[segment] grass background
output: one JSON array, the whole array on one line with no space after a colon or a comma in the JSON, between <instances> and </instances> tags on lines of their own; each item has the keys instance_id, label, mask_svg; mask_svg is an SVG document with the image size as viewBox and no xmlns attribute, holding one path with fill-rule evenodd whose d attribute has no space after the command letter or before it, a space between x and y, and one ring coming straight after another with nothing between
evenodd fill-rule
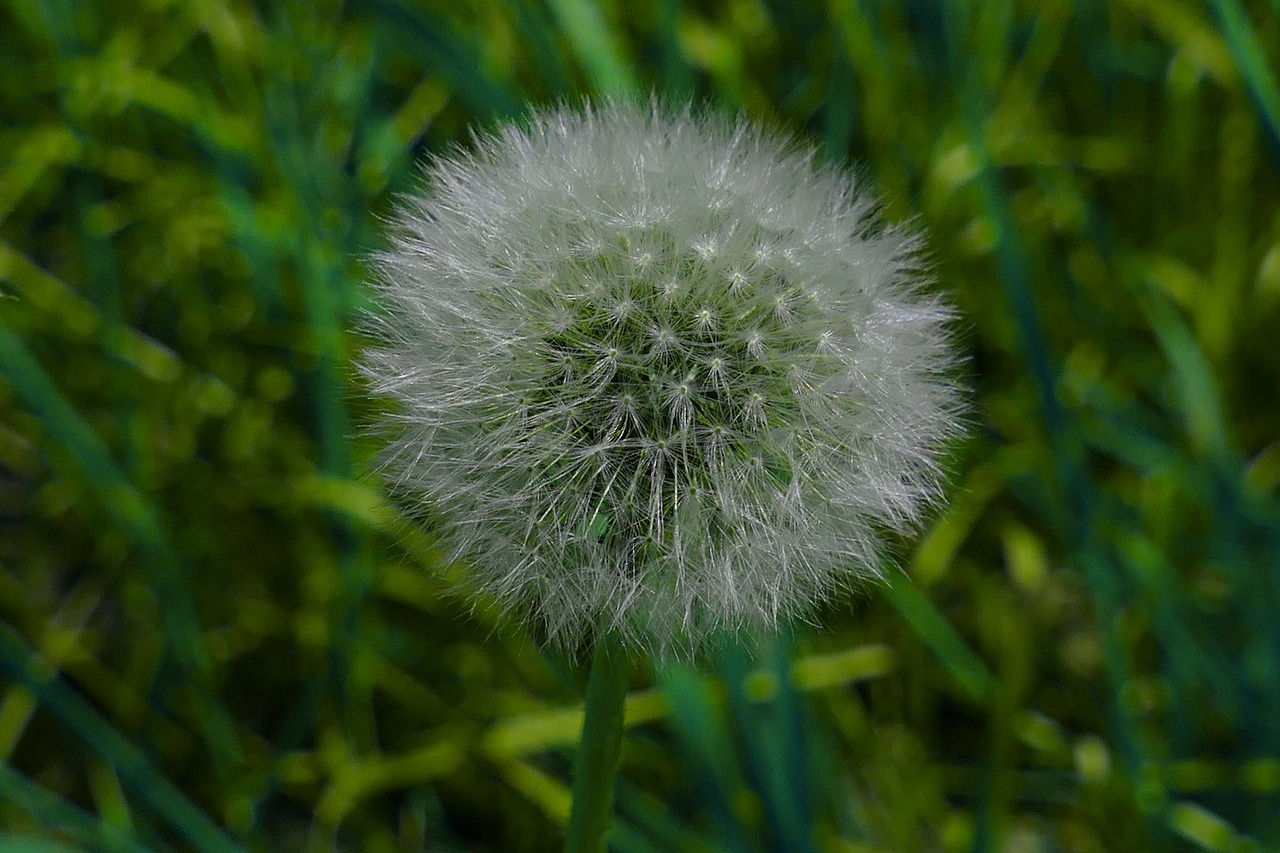
<instances>
[{"instance_id":1,"label":"grass background","mask_svg":"<svg viewBox=\"0 0 1280 853\"><path fill-rule=\"evenodd\" d=\"M384 498L356 430L372 411L351 379L349 318L362 302L362 255L380 246L379 216L417 181L415 162L534 105L587 94L645 92L709 99L819 142L827 159L859 164L895 219L915 218L928 233L939 285L962 310L976 430L956 452L952 504L897 555L907 573L759 650L729 649L703 667L636 671L613 845L617 851L1079 851L1280 849L1280 109L1280 3L1231 0L935 0L653 0L365 0L249 3L244 0L2 0L0 14L0 799L1 850L542 851L559 847L580 694L564 662L541 654L521 631L442 593L439 556Z\"/></svg>"}]
</instances>

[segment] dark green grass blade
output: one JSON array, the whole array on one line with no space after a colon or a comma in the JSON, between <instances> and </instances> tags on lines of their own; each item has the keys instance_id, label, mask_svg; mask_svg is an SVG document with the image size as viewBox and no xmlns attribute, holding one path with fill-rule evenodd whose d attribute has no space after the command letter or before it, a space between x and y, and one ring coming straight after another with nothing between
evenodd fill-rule
<instances>
[{"instance_id":1,"label":"dark green grass blade","mask_svg":"<svg viewBox=\"0 0 1280 853\"><path fill-rule=\"evenodd\" d=\"M1219 20L1225 37L1247 86L1260 117L1268 131L1275 166L1280 167L1280 90L1276 83L1275 56L1268 57L1251 24L1244 8L1238 0L1210 0L1210 4Z\"/></svg>"},{"instance_id":2,"label":"dark green grass blade","mask_svg":"<svg viewBox=\"0 0 1280 853\"><path fill-rule=\"evenodd\" d=\"M617 96L635 96L641 89L640 83L632 70L632 65L623 54L619 41L593 0L549 0L548 5L567 36L567 40L590 76L594 88L601 94Z\"/></svg>"},{"instance_id":3,"label":"dark green grass blade","mask_svg":"<svg viewBox=\"0 0 1280 853\"><path fill-rule=\"evenodd\" d=\"M0 798L19 805L33 817L38 824L48 830L66 833L75 839L77 843L105 853L147 853L150 849L129 836L120 829L98 819L33 781L7 764L0 762ZM18 849L16 841L0 841L0 851Z\"/></svg>"},{"instance_id":4,"label":"dark green grass blade","mask_svg":"<svg viewBox=\"0 0 1280 853\"><path fill-rule=\"evenodd\" d=\"M0 320L0 371L29 408L40 417L55 444L73 458L81 473L98 496L106 513L132 538L143 555L142 566L148 571L161 605L169 652L197 686L208 690L208 676L211 669L190 591L183 580L185 571L170 544L155 511L120 472L103 443L60 392L22 342ZM240 751L233 724L223 706L207 692L201 695L199 712L213 757L221 764L234 764L240 760Z\"/></svg>"},{"instance_id":5,"label":"dark green grass blade","mask_svg":"<svg viewBox=\"0 0 1280 853\"><path fill-rule=\"evenodd\" d=\"M242 849L167 779L159 773L147 756L130 742L107 720L56 674L31 654L19 637L7 625L0 625L0 667L33 692L42 705L73 731L84 743L117 771L138 797L197 850L207 853L233 853Z\"/></svg>"},{"instance_id":6,"label":"dark green grass blade","mask_svg":"<svg viewBox=\"0 0 1280 853\"><path fill-rule=\"evenodd\" d=\"M748 840L756 834L742 813L741 806L748 790L738 758L732 733L724 722L723 708L717 706L713 680L689 667L672 665L663 668L659 674L659 683L670 704L672 724L686 754L695 767L696 777L724 843L733 853L749 853L756 849Z\"/></svg>"},{"instance_id":7,"label":"dark green grass blade","mask_svg":"<svg viewBox=\"0 0 1280 853\"><path fill-rule=\"evenodd\" d=\"M789 651L792 644L776 637L767 657L769 670L775 681L773 696L761 701L748 695L746 681L751 670L750 659L745 649L736 643L726 643L721 649L720 672L728 690L729 705L736 723L740 743L744 749L746 767L763 799L769 836L774 847L802 852L815 850L814 821L811 814L811 794L807 762L808 750L801 724L800 711L792 677Z\"/></svg>"},{"instance_id":8,"label":"dark green grass blade","mask_svg":"<svg viewBox=\"0 0 1280 853\"><path fill-rule=\"evenodd\" d=\"M917 636L935 655L970 699L978 703L984 703L989 700L996 685L994 674L946 618L909 579L890 575L884 592L892 607Z\"/></svg>"},{"instance_id":9,"label":"dark green grass blade","mask_svg":"<svg viewBox=\"0 0 1280 853\"><path fill-rule=\"evenodd\" d=\"M453 91L466 102L472 113L486 121L493 118L510 118L520 114L524 107L520 96L503 81L496 80L491 73L474 62L475 47L442 16L423 5L397 0L361 0L357 5L371 9L387 42L403 44L414 59L444 75Z\"/></svg>"}]
</instances>

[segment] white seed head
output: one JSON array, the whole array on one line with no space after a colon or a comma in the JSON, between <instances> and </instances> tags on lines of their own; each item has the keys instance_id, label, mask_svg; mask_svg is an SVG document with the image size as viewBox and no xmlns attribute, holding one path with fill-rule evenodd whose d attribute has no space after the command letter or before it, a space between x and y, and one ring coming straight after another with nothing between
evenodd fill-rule
<instances>
[{"instance_id":1,"label":"white seed head","mask_svg":"<svg viewBox=\"0 0 1280 853\"><path fill-rule=\"evenodd\" d=\"M477 138L473 151L437 157L427 169L428 190L405 201L394 221L390 249L376 257L375 303L360 329L372 339L359 364L374 393L395 405L385 417L384 471L398 496L439 512L453 557L467 561L475 586L525 618L546 641L574 648L601 630L617 630L631 646L662 655L692 653L715 630L752 631L807 617L817 603L879 574L883 530L910 528L941 497L941 448L958 432L961 394L946 376L953 363L946 304L925 293L916 237L875 217L873 204L840 169L820 166L792 141L710 112L613 103L597 108L552 110Z\"/></svg>"}]
</instances>

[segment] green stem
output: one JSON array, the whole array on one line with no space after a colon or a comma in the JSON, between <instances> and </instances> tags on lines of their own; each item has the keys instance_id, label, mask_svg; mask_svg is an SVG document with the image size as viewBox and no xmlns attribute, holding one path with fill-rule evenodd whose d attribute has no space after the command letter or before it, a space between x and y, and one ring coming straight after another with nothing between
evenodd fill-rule
<instances>
[{"instance_id":1,"label":"green stem","mask_svg":"<svg viewBox=\"0 0 1280 853\"><path fill-rule=\"evenodd\" d=\"M629 687L630 661L614 634L607 632L597 640L585 696L583 729L575 762L572 801L565 849L567 853L603 853L612 815L614 783L617 770L623 729L624 703Z\"/></svg>"}]
</instances>

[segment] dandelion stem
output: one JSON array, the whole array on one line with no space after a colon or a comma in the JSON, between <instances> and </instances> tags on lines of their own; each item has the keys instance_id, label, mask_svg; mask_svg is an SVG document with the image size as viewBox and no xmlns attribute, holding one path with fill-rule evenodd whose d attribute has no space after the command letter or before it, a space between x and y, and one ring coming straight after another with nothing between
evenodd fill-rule
<instances>
[{"instance_id":1,"label":"dandelion stem","mask_svg":"<svg viewBox=\"0 0 1280 853\"><path fill-rule=\"evenodd\" d=\"M630 660L614 632L607 631L597 638L585 696L583 729L575 762L572 801L565 849L567 853L603 853L612 815L614 784L618 763L623 729L624 703L629 687Z\"/></svg>"}]
</instances>

